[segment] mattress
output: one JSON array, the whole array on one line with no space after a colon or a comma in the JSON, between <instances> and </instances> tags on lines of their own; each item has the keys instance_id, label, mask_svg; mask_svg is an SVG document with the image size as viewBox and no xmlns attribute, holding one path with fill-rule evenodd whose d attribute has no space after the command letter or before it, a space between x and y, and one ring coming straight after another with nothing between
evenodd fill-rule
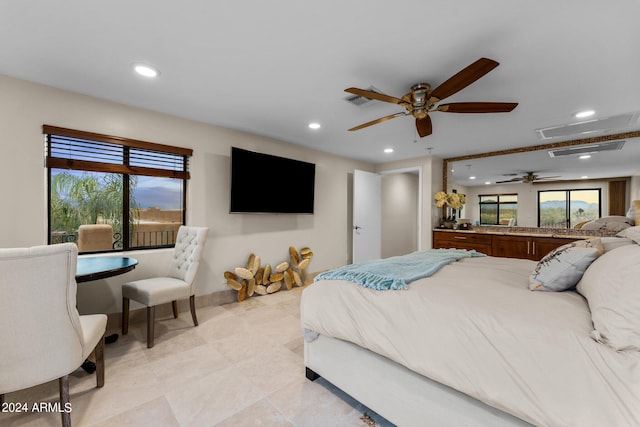
<instances>
[{"instance_id":1,"label":"mattress","mask_svg":"<svg viewBox=\"0 0 640 427\"><path fill-rule=\"evenodd\" d=\"M331 337L348 341L388 358L419 374L451 387L487 404L538 426L640 426L640 355L636 352L617 352L589 337L593 328L587 302L576 292L533 292L528 290L528 277L535 266L534 261L491 257L464 259L444 267L433 276L412 282L407 290L376 291L350 282L338 280L318 281L304 290L301 302L301 319L303 328Z\"/></svg>"}]
</instances>

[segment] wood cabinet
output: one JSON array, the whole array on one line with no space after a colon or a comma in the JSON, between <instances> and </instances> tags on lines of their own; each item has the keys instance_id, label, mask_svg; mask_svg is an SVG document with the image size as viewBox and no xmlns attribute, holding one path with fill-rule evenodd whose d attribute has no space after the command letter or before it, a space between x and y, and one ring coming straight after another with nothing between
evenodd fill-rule
<instances>
[{"instance_id":1,"label":"wood cabinet","mask_svg":"<svg viewBox=\"0 0 640 427\"><path fill-rule=\"evenodd\" d=\"M447 231L442 231L434 230L433 235L433 248L442 248L474 249L487 255L512 258L530 259L535 261L539 260L552 250L558 247L578 239L569 237L565 238L511 235L482 233Z\"/></svg>"},{"instance_id":2,"label":"wood cabinet","mask_svg":"<svg viewBox=\"0 0 640 427\"><path fill-rule=\"evenodd\" d=\"M515 258L529 259L537 261L543 258L549 252L565 244L575 240L571 238L560 238L546 237L524 236L500 235L494 235L492 241L493 256L497 256Z\"/></svg>"},{"instance_id":3,"label":"wood cabinet","mask_svg":"<svg viewBox=\"0 0 640 427\"><path fill-rule=\"evenodd\" d=\"M467 232L456 232L434 231L433 234L433 248L440 248L474 249L478 252L488 255L492 255L492 236L488 234L483 234Z\"/></svg>"},{"instance_id":4,"label":"wood cabinet","mask_svg":"<svg viewBox=\"0 0 640 427\"><path fill-rule=\"evenodd\" d=\"M492 241L492 247L495 251L495 256L514 258L531 259L530 255L531 253L531 238L518 236L494 235Z\"/></svg>"}]
</instances>

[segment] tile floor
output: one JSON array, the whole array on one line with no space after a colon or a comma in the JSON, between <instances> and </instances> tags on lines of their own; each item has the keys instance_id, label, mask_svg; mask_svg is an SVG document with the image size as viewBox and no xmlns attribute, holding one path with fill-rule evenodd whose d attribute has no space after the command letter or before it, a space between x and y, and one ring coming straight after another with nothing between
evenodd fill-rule
<instances>
[{"instance_id":1,"label":"tile floor","mask_svg":"<svg viewBox=\"0 0 640 427\"><path fill-rule=\"evenodd\" d=\"M266 296L251 298L243 302L198 309L199 327L193 328L189 313L181 313L180 319L164 318L157 321L155 347L146 349L145 323L131 325L129 334L106 346L106 380L103 389L95 389L95 377L80 369L72 374L70 381L73 425L94 427L113 426L198 426L372 426L392 426L389 422L353 400L322 379L312 382L305 378L303 362L303 342L300 329L299 310L301 287ZM60 416L56 413L0 414L0 426L60 426ZM55 402L58 397L57 380L46 384L6 395L6 402Z\"/></svg>"}]
</instances>

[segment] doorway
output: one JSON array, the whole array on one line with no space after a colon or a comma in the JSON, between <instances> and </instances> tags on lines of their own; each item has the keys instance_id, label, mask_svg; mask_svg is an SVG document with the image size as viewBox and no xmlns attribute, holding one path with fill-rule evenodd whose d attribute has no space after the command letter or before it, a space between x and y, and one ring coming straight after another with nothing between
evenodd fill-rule
<instances>
[{"instance_id":1,"label":"doorway","mask_svg":"<svg viewBox=\"0 0 640 427\"><path fill-rule=\"evenodd\" d=\"M422 167L413 167L409 168L389 170L378 173L355 171L353 187L353 231L352 262L356 263L371 259L376 259L405 254L421 249L422 221ZM370 218L365 230L363 217ZM360 184L361 180L356 177L364 177L366 185Z\"/></svg>"}]
</instances>

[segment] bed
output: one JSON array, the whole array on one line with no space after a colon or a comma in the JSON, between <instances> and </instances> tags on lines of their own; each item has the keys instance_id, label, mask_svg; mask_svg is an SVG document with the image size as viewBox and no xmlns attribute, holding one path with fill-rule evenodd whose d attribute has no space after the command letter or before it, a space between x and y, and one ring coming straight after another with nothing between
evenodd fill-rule
<instances>
[{"instance_id":1,"label":"bed","mask_svg":"<svg viewBox=\"0 0 640 427\"><path fill-rule=\"evenodd\" d=\"M578 286L569 283L567 291L531 291L533 272L539 268L535 261L494 257L465 257L443 266L430 276L412 281L404 290L375 290L351 281L331 278L317 281L304 290L301 301L301 320L305 338L305 363L308 378L312 380L321 376L398 426L639 426L640 422L640 292L634 285L640 274L640 246L631 238L621 236L598 248L598 252L577 275ZM585 250L578 243L573 251L559 248L554 256L541 260L557 270L561 256Z\"/></svg>"}]
</instances>

